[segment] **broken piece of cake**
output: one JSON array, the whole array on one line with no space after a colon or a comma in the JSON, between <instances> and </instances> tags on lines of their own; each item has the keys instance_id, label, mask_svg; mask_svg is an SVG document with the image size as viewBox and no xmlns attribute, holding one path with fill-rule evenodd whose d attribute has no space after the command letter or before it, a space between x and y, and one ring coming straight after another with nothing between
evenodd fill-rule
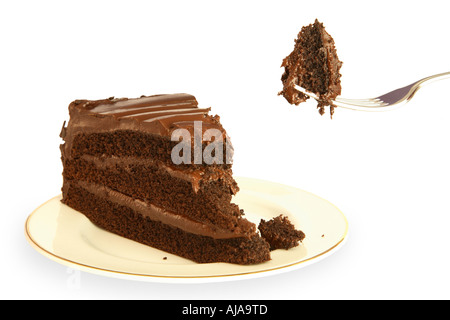
<instances>
[{"instance_id":1,"label":"broken piece of cake","mask_svg":"<svg viewBox=\"0 0 450 320\"><path fill-rule=\"evenodd\" d=\"M283 249L289 249L293 247L298 246L301 241L305 238L305 234L301 230L296 230L294 225L290 221L287 216L280 215L267 221L261 219L260 223L258 227L262 238L268 242L270 246L270 250Z\"/></svg>"},{"instance_id":2,"label":"broken piece of cake","mask_svg":"<svg viewBox=\"0 0 450 320\"><path fill-rule=\"evenodd\" d=\"M342 64L337 55L334 40L325 30L323 24L316 19L314 23L307 26L302 27L295 42L294 50L283 60L281 67L285 68L284 72L281 79L283 84L283 90L278 94L285 97L289 103L297 105L306 101L309 97L303 93L295 89L295 84L318 96L319 100L317 106L321 115L325 114L325 107L330 105L330 112L331 118L334 113L335 106L332 101L341 93L341 79L340 69Z\"/></svg>"}]
</instances>

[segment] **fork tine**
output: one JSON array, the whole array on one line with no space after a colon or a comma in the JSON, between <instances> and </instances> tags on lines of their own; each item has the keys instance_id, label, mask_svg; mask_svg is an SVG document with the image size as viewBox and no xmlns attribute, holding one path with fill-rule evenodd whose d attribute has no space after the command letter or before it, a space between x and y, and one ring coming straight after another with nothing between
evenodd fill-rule
<instances>
[{"instance_id":1,"label":"fork tine","mask_svg":"<svg viewBox=\"0 0 450 320\"><path fill-rule=\"evenodd\" d=\"M347 99L338 97L334 100L339 103L357 106L374 107L380 107L387 106L388 104L377 98L369 99Z\"/></svg>"},{"instance_id":2,"label":"fork tine","mask_svg":"<svg viewBox=\"0 0 450 320\"><path fill-rule=\"evenodd\" d=\"M337 97L334 101L337 106L339 107L362 110L361 109L377 108L382 107L388 105L376 98L372 99L348 99ZM321 99L313 93L312 93L297 85L294 87L299 91L318 101Z\"/></svg>"},{"instance_id":3,"label":"fork tine","mask_svg":"<svg viewBox=\"0 0 450 320\"><path fill-rule=\"evenodd\" d=\"M336 100L340 100L339 101L352 103L353 102L361 102L372 103L376 103L380 100L376 98L366 99L348 99L340 97L337 97Z\"/></svg>"},{"instance_id":4,"label":"fork tine","mask_svg":"<svg viewBox=\"0 0 450 320\"><path fill-rule=\"evenodd\" d=\"M335 100L334 102L335 106L347 109L361 111L376 111L378 112L385 111L389 110L391 106L388 104L382 102L377 104L366 104L362 102L360 103L352 102L354 103L349 103ZM357 101L356 99L353 101Z\"/></svg>"},{"instance_id":5,"label":"fork tine","mask_svg":"<svg viewBox=\"0 0 450 320\"><path fill-rule=\"evenodd\" d=\"M300 92L301 92L306 95L317 100L320 100L320 98L316 95L297 85L294 85L295 89Z\"/></svg>"}]
</instances>

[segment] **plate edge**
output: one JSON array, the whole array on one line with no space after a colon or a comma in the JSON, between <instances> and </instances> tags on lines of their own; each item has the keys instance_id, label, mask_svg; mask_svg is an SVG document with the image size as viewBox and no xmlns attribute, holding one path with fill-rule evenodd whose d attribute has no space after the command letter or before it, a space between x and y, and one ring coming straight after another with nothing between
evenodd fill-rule
<instances>
[{"instance_id":1,"label":"plate edge","mask_svg":"<svg viewBox=\"0 0 450 320\"><path fill-rule=\"evenodd\" d=\"M34 249L51 260L69 267L76 267L85 271L97 274L113 276L122 278L125 277L130 278L151 279L157 281L165 280L180 281L206 280L213 281L214 279L219 280L234 278L233 279L252 276L257 277L258 275L271 274L277 272L287 271L295 267L307 264L313 260L324 257L328 254L344 244L348 235L349 225L347 218L339 208L329 201L315 194L295 187L289 186L290 187L312 195L332 205L341 215L345 222L345 231L341 239L331 247L324 251L310 258L282 266L264 270L224 275L198 276L170 276L143 274L132 273L120 271L111 270L83 264L59 256L47 250L39 245L33 238L29 230L29 223L33 215L41 208L50 202L61 197L61 194L51 198L40 205L29 214L25 222L25 236L27 240ZM273 184L284 184L259 179L243 177L236 177L240 178L261 181Z\"/></svg>"}]
</instances>

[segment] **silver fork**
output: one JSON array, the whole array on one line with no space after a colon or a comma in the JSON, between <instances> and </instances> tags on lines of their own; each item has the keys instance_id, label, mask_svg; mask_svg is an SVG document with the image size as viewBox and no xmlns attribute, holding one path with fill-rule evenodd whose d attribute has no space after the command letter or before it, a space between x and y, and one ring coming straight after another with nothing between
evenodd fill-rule
<instances>
[{"instance_id":1,"label":"silver fork","mask_svg":"<svg viewBox=\"0 0 450 320\"><path fill-rule=\"evenodd\" d=\"M446 72L427 77L417 81L409 85L392 91L375 98L365 99L349 99L337 97L333 102L336 106L349 109L363 111L387 111L407 103L422 86L436 80L441 80L446 78L450 78L450 72ZM319 101L320 99L318 96L297 85L294 87L299 91Z\"/></svg>"}]
</instances>

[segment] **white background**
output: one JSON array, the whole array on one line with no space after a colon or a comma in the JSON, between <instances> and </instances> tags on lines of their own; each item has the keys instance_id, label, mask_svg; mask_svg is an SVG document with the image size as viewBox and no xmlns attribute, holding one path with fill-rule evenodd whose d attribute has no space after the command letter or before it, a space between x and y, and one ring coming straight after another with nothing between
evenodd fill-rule
<instances>
[{"instance_id":1,"label":"white background","mask_svg":"<svg viewBox=\"0 0 450 320\"><path fill-rule=\"evenodd\" d=\"M2 1L0 5L1 181L0 298L9 299L389 299L448 299L450 282L449 231L450 222L449 79L422 88L413 100L401 108L390 112L370 113L337 109L334 118L319 115L311 101L294 108L276 93L281 89L281 60L293 50L294 39L301 28L319 18L334 39L342 62L342 96L355 98L376 96L433 74L450 71L450 23L444 1L226 1ZM40 204L60 193L62 169L59 150L59 134L63 121L68 119L67 105L76 98L98 99L112 96L125 97L176 92L195 94L200 104L219 114L235 146L234 175L254 177L291 185L314 193L330 201L344 212L350 224L348 241L338 252L319 262L295 271L257 279L207 284L161 284L109 278L82 272L78 286L71 286L69 269L40 255L24 239L24 220Z\"/></svg>"}]
</instances>

